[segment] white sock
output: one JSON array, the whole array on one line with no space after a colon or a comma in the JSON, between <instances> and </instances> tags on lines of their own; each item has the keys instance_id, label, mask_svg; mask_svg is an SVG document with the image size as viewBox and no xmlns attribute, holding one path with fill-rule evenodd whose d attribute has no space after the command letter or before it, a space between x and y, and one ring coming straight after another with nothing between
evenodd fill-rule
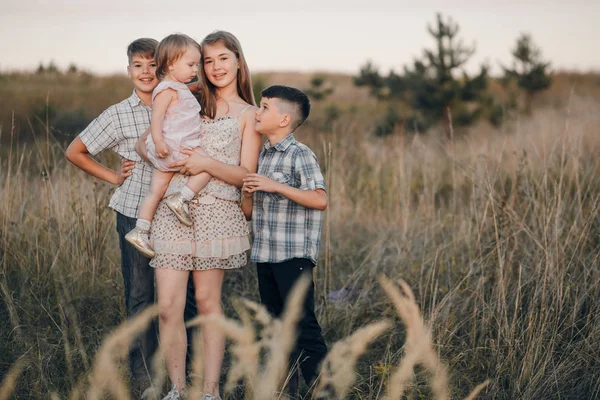
<instances>
[{"instance_id":1,"label":"white sock","mask_svg":"<svg viewBox=\"0 0 600 400\"><path fill-rule=\"evenodd\" d=\"M150 230L151 226L151 221L143 219L137 219L136 226L136 227L145 232L147 232Z\"/></svg>"},{"instance_id":2,"label":"white sock","mask_svg":"<svg viewBox=\"0 0 600 400\"><path fill-rule=\"evenodd\" d=\"M185 200L190 201L193 199L196 194L196 193L192 191L189 187L185 186L179 191Z\"/></svg>"}]
</instances>

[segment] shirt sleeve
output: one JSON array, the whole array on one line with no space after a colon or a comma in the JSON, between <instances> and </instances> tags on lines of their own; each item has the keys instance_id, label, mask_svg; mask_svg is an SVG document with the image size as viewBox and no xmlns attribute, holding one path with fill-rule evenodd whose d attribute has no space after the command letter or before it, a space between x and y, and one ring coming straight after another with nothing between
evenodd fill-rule
<instances>
[{"instance_id":1,"label":"shirt sleeve","mask_svg":"<svg viewBox=\"0 0 600 400\"><path fill-rule=\"evenodd\" d=\"M309 149L304 149L298 153L295 160L295 169L294 173L300 180L300 185L299 189L306 190L312 190L321 189L326 190L324 178L322 174L315 154Z\"/></svg>"},{"instance_id":2,"label":"shirt sleeve","mask_svg":"<svg viewBox=\"0 0 600 400\"><path fill-rule=\"evenodd\" d=\"M112 116L113 113L110 107L108 108L88 125L79 135L79 137L91 155L95 155L104 150L113 147L117 144L118 140Z\"/></svg>"}]
</instances>

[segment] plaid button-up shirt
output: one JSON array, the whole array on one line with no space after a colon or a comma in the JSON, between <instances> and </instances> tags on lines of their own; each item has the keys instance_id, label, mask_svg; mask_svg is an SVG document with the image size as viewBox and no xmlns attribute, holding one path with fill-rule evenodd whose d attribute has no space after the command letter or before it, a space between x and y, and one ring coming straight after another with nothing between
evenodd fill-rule
<instances>
[{"instance_id":1,"label":"plaid button-up shirt","mask_svg":"<svg viewBox=\"0 0 600 400\"><path fill-rule=\"evenodd\" d=\"M152 173L151 167L135 152L135 145L138 139L150 125L151 108L142 102L134 90L131 96L117 104L111 106L90 123L79 136L91 155L95 155L106 149L110 149L116 152L120 157L135 161L135 166L130 175L115 191L110 200L109 207L128 217L137 218L140 204L148 191Z\"/></svg>"},{"instance_id":2,"label":"plaid button-up shirt","mask_svg":"<svg viewBox=\"0 0 600 400\"><path fill-rule=\"evenodd\" d=\"M259 191L254 193L253 200L252 226L253 230L253 244L251 254L251 261L256 262L278 263L293 258L307 258L316 264L318 256L323 212L302 206L277 193L270 193ZM260 154L258 164L258 173L278 182L304 190L325 189L325 182L315 155L309 147L296 141L292 133L273 146L267 142Z\"/></svg>"}]
</instances>

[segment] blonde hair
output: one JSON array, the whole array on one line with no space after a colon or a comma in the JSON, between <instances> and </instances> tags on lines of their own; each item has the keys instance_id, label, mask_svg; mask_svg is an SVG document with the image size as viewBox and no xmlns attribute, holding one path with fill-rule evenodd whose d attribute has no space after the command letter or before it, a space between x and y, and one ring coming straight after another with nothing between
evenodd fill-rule
<instances>
[{"instance_id":1,"label":"blonde hair","mask_svg":"<svg viewBox=\"0 0 600 400\"><path fill-rule=\"evenodd\" d=\"M162 80L166 76L168 68L171 65L182 57L190 46L195 47L200 51L200 45L192 38L184 34L171 34L163 39L158 45L155 56L155 60L157 64L156 74L157 78Z\"/></svg>"},{"instance_id":2,"label":"blonde hair","mask_svg":"<svg viewBox=\"0 0 600 400\"><path fill-rule=\"evenodd\" d=\"M234 53L239 63L239 68L237 74L237 93L247 104L256 105L251 81L251 77L248 66L245 59L241 45L237 38L231 33L224 31L215 31L205 37L200 46L201 50L201 61L202 67L199 74L200 84L195 94L202 108L201 114L211 119L216 116L217 109L216 88L208 79L203 68L204 62L204 55L202 51L206 46L221 43L229 50Z\"/></svg>"}]
</instances>

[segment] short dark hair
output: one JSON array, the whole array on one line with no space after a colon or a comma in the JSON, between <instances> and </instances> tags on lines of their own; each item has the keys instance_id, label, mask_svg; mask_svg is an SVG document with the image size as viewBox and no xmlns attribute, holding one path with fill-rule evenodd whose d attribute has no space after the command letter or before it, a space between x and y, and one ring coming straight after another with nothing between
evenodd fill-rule
<instances>
[{"instance_id":1,"label":"short dark hair","mask_svg":"<svg viewBox=\"0 0 600 400\"><path fill-rule=\"evenodd\" d=\"M158 41L154 39L150 38L141 38L136 40L135 40L129 44L127 50L128 62L131 63L133 56L137 55L143 57L147 59L153 59L158 45Z\"/></svg>"},{"instance_id":2,"label":"short dark hair","mask_svg":"<svg viewBox=\"0 0 600 400\"><path fill-rule=\"evenodd\" d=\"M282 85L272 85L261 91L261 96L265 98L282 100L291 104L295 110L292 121L294 130L301 125L308 118L310 111L310 101L307 95L302 91L296 88Z\"/></svg>"}]
</instances>

